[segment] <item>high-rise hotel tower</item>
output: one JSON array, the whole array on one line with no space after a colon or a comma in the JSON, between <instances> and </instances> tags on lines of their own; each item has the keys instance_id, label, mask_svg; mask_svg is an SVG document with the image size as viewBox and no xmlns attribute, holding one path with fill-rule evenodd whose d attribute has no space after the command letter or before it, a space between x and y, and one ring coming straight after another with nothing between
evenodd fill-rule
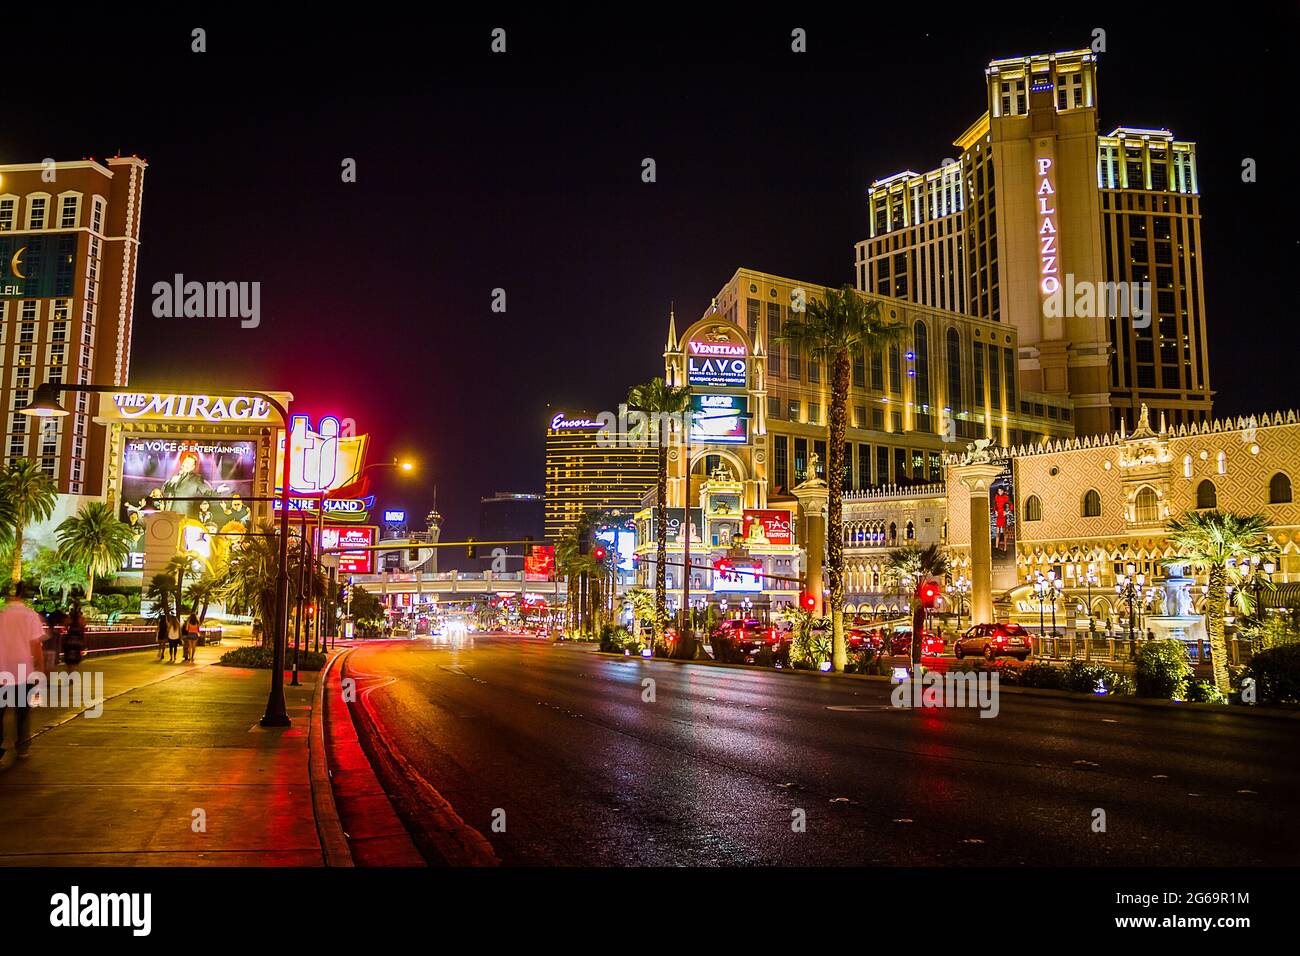
<instances>
[{"instance_id":1,"label":"high-rise hotel tower","mask_svg":"<svg viewBox=\"0 0 1300 956\"><path fill-rule=\"evenodd\" d=\"M94 495L102 493L105 428L93 422L92 396L84 393L65 396L69 416L34 419L20 413L41 383L123 384L127 382L145 161L132 157L0 166L0 410L6 427L1 462L29 458L54 479L59 493Z\"/></svg>"},{"instance_id":2,"label":"high-rise hotel tower","mask_svg":"<svg viewBox=\"0 0 1300 956\"><path fill-rule=\"evenodd\" d=\"M1013 325L1017 330L1021 389L1071 398L1078 434L1101 433L1135 421L1142 402L1174 424L1208 419L1211 405L1202 274L1199 200L1194 143L1176 140L1168 130L1120 127L1107 135L1098 135L1096 55L1088 49L992 61L986 71L988 111L955 141L960 156L927 173L902 172L873 183L868 192L868 237L857 245L858 288Z\"/></svg>"}]
</instances>

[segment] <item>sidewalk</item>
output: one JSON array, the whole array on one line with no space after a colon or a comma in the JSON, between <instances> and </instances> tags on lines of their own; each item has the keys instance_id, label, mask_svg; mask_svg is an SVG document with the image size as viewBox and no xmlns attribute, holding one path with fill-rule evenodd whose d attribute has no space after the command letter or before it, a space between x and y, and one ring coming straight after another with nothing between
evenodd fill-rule
<instances>
[{"instance_id":1,"label":"sidewalk","mask_svg":"<svg viewBox=\"0 0 1300 956\"><path fill-rule=\"evenodd\" d=\"M31 755L0 773L0 866L320 866L325 861L317 832L309 774L309 726L316 674L303 671L301 686L284 688L292 728L263 729L259 725L269 690L270 672L212 666L222 653L241 642L198 648L196 665L159 663L153 651L89 657L79 669L103 673L104 712L94 719L70 710L41 710L33 714Z\"/></svg>"}]
</instances>

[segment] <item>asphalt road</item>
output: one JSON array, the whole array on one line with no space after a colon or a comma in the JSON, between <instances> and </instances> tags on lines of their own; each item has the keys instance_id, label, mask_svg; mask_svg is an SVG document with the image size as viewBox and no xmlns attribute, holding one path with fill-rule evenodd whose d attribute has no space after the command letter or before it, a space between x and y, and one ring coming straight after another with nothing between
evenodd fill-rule
<instances>
[{"instance_id":1,"label":"asphalt road","mask_svg":"<svg viewBox=\"0 0 1300 956\"><path fill-rule=\"evenodd\" d=\"M428 807L408 799L398 803L409 824L433 831L453 826L476 829L503 865L1293 865L1300 860L1300 767L1296 760L1300 722L1179 708L1159 708L1003 693L997 718L980 718L972 708L900 710L891 706L886 682L603 657L586 648L479 634L457 648L425 640L363 644L353 651L344 673L358 677L367 709L404 762L403 779L383 781L393 791L419 776L435 790ZM646 677L654 680L654 702L644 701ZM1104 811L1104 832L1096 832L1097 811Z\"/></svg>"}]
</instances>

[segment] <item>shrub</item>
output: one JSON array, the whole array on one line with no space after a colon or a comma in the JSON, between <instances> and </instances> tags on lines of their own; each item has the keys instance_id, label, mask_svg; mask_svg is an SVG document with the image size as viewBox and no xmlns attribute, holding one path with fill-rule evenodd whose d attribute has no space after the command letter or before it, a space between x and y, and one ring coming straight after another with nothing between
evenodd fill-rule
<instances>
[{"instance_id":1,"label":"shrub","mask_svg":"<svg viewBox=\"0 0 1300 956\"><path fill-rule=\"evenodd\" d=\"M1019 669L1017 685L1030 688L1060 690L1065 689L1063 671L1049 664L1041 663L1033 663Z\"/></svg>"},{"instance_id":2,"label":"shrub","mask_svg":"<svg viewBox=\"0 0 1300 956\"><path fill-rule=\"evenodd\" d=\"M1186 685L1192 670L1185 645L1179 640L1157 640L1144 643L1139 653L1136 668L1136 688L1139 696L1169 699L1183 699L1186 693Z\"/></svg>"},{"instance_id":3,"label":"shrub","mask_svg":"<svg viewBox=\"0 0 1300 956\"><path fill-rule=\"evenodd\" d=\"M999 674L999 684L1005 686L1014 686L1020 683L1022 667L1010 660L1003 658L998 658L991 666L986 668L989 672Z\"/></svg>"},{"instance_id":4,"label":"shrub","mask_svg":"<svg viewBox=\"0 0 1300 956\"><path fill-rule=\"evenodd\" d=\"M830 660L832 638L830 628L826 626L813 626L825 622L825 618L815 622L810 620L797 622L790 645L789 658L792 667L803 669L817 669L821 663Z\"/></svg>"},{"instance_id":5,"label":"shrub","mask_svg":"<svg viewBox=\"0 0 1300 956\"><path fill-rule=\"evenodd\" d=\"M1189 683L1186 689L1186 700L1190 702L1222 704L1226 702L1226 697L1213 682L1204 680L1197 680Z\"/></svg>"},{"instance_id":6,"label":"shrub","mask_svg":"<svg viewBox=\"0 0 1300 956\"><path fill-rule=\"evenodd\" d=\"M1279 703L1300 703L1300 644L1287 644L1259 652L1252 657L1245 670L1245 676L1254 679L1257 698L1260 702Z\"/></svg>"},{"instance_id":7,"label":"shrub","mask_svg":"<svg viewBox=\"0 0 1300 956\"><path fill-rule=\"evenodd\" d=\"M628 651L638 655L642 649L642 643L633 637L628 629L619 625L608 623L601 627L599 635L599 649L606 652L621 653Z\"/></svg>"},{"instance_id":8,"label":"shrub","mask_svg":"<svg viewBox=\"0 0 1300 956\"><path fill-rule=\"evenodd\" d=\"M244 646L227 652L219 659L219 664L223 666L263 669L271 669L273 665L273 649L269 647L255 646ZM328 659L324 653L299 650L298 655L298 667L300 671L320 671ZM293 649L289 648L285 654L285 669L291 669L293 661Z\"/></svg>"},{"instance_id":9,"label":"shrub","mask_svg":"<svg viewBox=\"0 0 1300 956\"><path fill-rule=\"evenodd\" d=\"M1063 669L1062 678L1063 689L1085 693L1097 693L1099 685L1110 695L1125 693L1127 689L1131 689L1131 680L1102 664L1073 660Z\"/></svg>"}]
</instances>

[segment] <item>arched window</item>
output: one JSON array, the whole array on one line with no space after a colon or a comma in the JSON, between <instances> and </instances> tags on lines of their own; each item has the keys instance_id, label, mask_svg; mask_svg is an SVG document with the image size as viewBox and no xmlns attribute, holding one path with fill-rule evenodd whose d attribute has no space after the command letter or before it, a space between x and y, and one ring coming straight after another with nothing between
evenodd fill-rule
<instances>
[{"instance_id":1,"label":"arched window","mask_svg":"<svg viewBox=\"0 0 1300 956\"><path fill-rule=\"evenodd\" d=\"M1145 486L1138 491L1135 500L1135 521L1142 523L1154 522L1158 520L1159 514L1158 498L1154 490Z\"/></svg>"},{"instance_id":2,"label":"arched window","mask_svg":"<svg viewBox=\"0 0 1300 956\"><path fill-rule=\"evenodd\" d=\"M1101 515L1101 501L1099 493L1094 489L1089 489L1082 498L1082 517L1097 517Z\"/></svg>"},{"instance_id":3,"label":"arched window","mask_svg":"<svg viewBox=\"0 0 1300 956\"><path fill-rule=\"evenodd\" d=\"M1226 459L1226 453L1223 451L1219 451L1217 458L1217 473L1220 475L1225 475L1227 470Z\"/></svg>"},{"instance_id":4,"label":"arched window","mask_svg":"<svg viewBox=\"0 0 1300 956\"><path fill-rule=\"evenodd\" d=\"M915 537L915 530L913 522L909 520L906 524L905 529L906 541L912 541Z\"/></svg>"},{"instance_id":5,"label":"arched window","mask_svg":"<svg viewBox=\"0 0 1300 956\"><path fill-rule=\"evenodd\" d=\"M1285 473L1280 472L1272 476L1269 482L1269 503L1275 504L1280 503L1289 503L1293 501L1291 480Z\"/></svg>"},{"instance_id":6,"label":"arched window","mask_svg":"<svg viewBox=\"0 0 1300 956\"><path fill-rule=\"evenodd\" d=\"M1025 500L1024 513L1024 521L1038 521L1042 520L1042 508L1041 501L1037 495L1031 495Z\"/></svg>"},{"instance_id":7,"label":"arched window","mask_svg":"<svg viewBox=\"0 0 1300 956\"><path fill-rule=\"evenodd\" d=\"M889 525L889 540L891 544L896 542L897 538L897 528L896 523L892 522Z\"/></svg>"},{"instance_id":8,"label":"arched window","mask_svg":"<svg viewBox=\"0 0 1300 956\"><path fill-rule=\"evenodd\" d=\"M1196 494L1197 500L1196 509L1212 509L1217 507L1217 492L1214 483L1206 478L1198 484Z\"/></svg>"},{"instance_id":9,"label":"arched window","mask_svg":"<svg viewBox=\"0 0 1300 956\"><path fill-rule=\"evenodd\" d=\"M947 404L954 417L963 411L960 336L955 328L949 328L946 334L947 366Z\"/></svg>"},{"instance_id":10,"label":"arched window","mask_svg":"<svg viewBox=\"0 0 1300 956\"><path fill-rule=\"evenodd\" d=\"M1183 464L1183 472L1184 478L1189 479L1192 477L1193 471L1193 462L1191 454L1184 455Z\"/></svg>"}]
</instances>

